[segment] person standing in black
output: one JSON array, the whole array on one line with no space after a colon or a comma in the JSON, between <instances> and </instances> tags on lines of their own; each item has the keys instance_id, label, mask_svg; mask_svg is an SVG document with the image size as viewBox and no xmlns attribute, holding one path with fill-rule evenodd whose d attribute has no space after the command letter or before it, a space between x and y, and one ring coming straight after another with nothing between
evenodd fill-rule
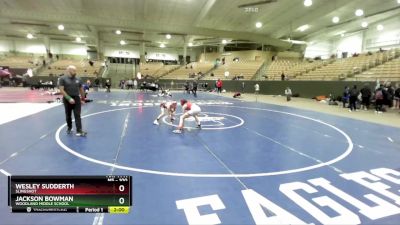
<instances>
[{"instance_id":1,"label":"person standing in black","mask_svg":"<svg viewBox=\"0 0 400 225\"><path fill-rule=\"evenodd\" d=\"M193 88L192 86L192 92L195 98L196 96L197 98L197 87L198 85L196 81L194 80L192 84Z\"/></svg>"},{"instance_id":2,"label":"person standing in black","mask_svg":"<svg viewBox=\"0 0 400 225\"><path fill-rule=\"evenodd\" d=\"M384 90L383 85L380 85L375 91L375 113L382 113L383 111L384 95Z\"/></svg>"},{"instance_id":3,"label":"person standing in black","mask_svg":"<svg viewBox=\"0 0 400 225\"><path fill-rule=\"evenodd\" d=\"M350 94L350 90L348 86L345 86L345 89L343 93L342 98L343 108L347 107L346 106L346 103L350 102L349 101Z\"/></svg>"},{"instance_id":4,"label":"person standing in black","mask_svg":"<svg viewBox=\"0 0 400 225\"><path fill-rule=\"evenodd\" d=\"M388 83L386 87L387 89L387 104L389 108L392 108L393 106L394 101L395 91L394 87L389 83L389 85Z\"/></svg>"},{"instance_id":5,"label":"person standing in black","mask_svg":"<svg viewBox=\"0 0 400 225\"><path fill-rule=\"evenodd\" d=\"M282 70L281 79L283 82L285 79L285 75L283 71Z\"/></svg>"},{"instance_id":6,"label":"person standing in black","mask_svg":"<svg viewBox=\"0 0 400 225\"><path fill-rule=\"evenodd\" d=\"M356 85L354 85L352 89L350 91L350 96L349 100L350 102L349 109L350 113L352 111L356 111L356 103L358 98L359 92Z\"/></svg>"},{"instance_id":7,"label":"person standing in black","mask_svg":"<svg viewBox=\"0 0 400 225\"><path fill-rule=\"evenodd\" d=\"M370 105L371 95L372 97L372 92L369 86L367 85L369 84L365 84L363 88L360 90L362 99L362 108L363 106L364 110L368 110Z\"/></svg>"},{"instance_id":8,"label":"person standing in black","mask_svg":"<svg viewBox=\"0 0 400 225\"><path fill-rule=\"evenodd\" d=\"M190 94L190 90L189 83L187 80L184 85L185 92L184 93Z\"/></svg>"},{"instance_id":9,"label":"person standing in black","mask_svg":"<svg viewBox=\"0 0 400 225\"><path fill-rule=\"evenodd\" d=\"M67 66L67 75L62 76L59 80L59 86L60 92L63 96L63 101L65 110L67 126L67 134L72 134L72 112L73 110L75 120L76 130L76 136L86 136L87 132L82 130L81 117L81 104L84 103L84 96L85 96L82 85L83 85L82 81L76 77L76 66Z\"/></svg>"},{"instance_id":10,"label":"person standing in black","mask_svg":"<svg viewBox=\"0 0 400 225\"><path fill-rule=\"evenodd\" d=\"M399 109L400 107L400 87L398 83L396 85L395 95L394 93L395 107L395 109Z\"/></svg>"}]
</instances>

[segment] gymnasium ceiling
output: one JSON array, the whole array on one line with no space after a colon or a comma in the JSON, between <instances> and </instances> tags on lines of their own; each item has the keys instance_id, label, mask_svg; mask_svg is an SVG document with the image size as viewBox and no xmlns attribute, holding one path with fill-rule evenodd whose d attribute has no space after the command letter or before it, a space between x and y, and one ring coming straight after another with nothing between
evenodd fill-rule
<instances>
[{"instance_id":1,"label":"gymnasium ceiling","mask_svg":"<svg viewBox=\"0 0 400 225\"><path fill-rule=\"evenodd\" d=\"M148 46L159 46L162 42L168 47L181 47L186 43L192 42L194 46L209 45L219 45L223 39L235 42L251 42L273 46L279 49L288 49L291 45L287 38L294 40L330 39L342 32L354 32L363 29L375 29L377 23L393 17L400 18L400 3L396 0L312 0L313 4L309 8L303 5L304 0L270 0L271 3L240 7L239 5L266 1L260 0L0 0L0 38L25 38L28 33L32 33L36 39L40 39L46 36L53 40L66 41L74 41L77 36L82 37L82 41L89 45L95 46L98 41L106 45L119 45L120 40L125 40L128 45L139 45L142 41ZM311 27L303 32L298 31L297 27L307 24ZM364 15L358 18L354 13L356 9L363 9ZM340 16L340 22L335 24L331 21L334 16ZM360 25L362 21L366 21L370 24L368 28L364 28ZM58 24L63 24L66 29L60 32L57 28ZM255 22L262 22L263 26L259 28L255 27ZM171 40L164 37L167 33L172 35ZM117 29L122 31L121 35L114 34Z\"/></svg>"}]
</instances>

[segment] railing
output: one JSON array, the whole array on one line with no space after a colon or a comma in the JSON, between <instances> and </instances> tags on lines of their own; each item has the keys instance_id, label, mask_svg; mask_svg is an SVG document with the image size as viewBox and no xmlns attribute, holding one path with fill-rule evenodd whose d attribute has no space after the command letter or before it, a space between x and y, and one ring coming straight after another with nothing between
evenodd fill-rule
<instances>
[{"instance_id":1,"label":"railing","mask_svg":"<svg viewBox=\"0 0 400 225\"><path fill-rule=\"evenodd\" d=\"M103 66L100 68L100 72L99 70L100 77L105 78L107 74L108 70L108 66Z\"/></svg>"},{"instance_id":2,"label":"railing","mask_svg":"<svg viewBox=\"0 0 400 225\"><path fill-rule=\"evenodd\" d=\"M160 75L158 78L162 78L162 77L167 75L172 72L177 70L184 66L185 65L179 65L179 66L169 70Z\"/></svg>"},{"instance_id":3,"label":"railing","mask_svg":"<svg viewBox=\"0 0 400 225\"><path fill-rule=\"evenodd\" d=\"M266 67L266 61L264 61L257 71L255 73L250 80L261 80L262 73L263 74L265 74L266 69L267 65Z\"/></svg>"},{"instance_id":4,"label":"railing","mask_svg":"<svg viewBox=\"0 0 400 225\"><path fill-rule=\"evenodd\" d=\"M36 67L32 69L33 74L36 75L40 75L47 67L43 65Z\"/></svg>"},{"instance_id":5,"label":"railing","mask_svg":"<svg viewBox=\"0 0 400 225\"><path fill-rule=\"evenodd\" d=\"M212 68L207 71L199 77L198 76L198 80L199 80L205 77L210 74L212 74L210 73L219 67L217 66L213 66Z\"/></svg>"}]
</instances>

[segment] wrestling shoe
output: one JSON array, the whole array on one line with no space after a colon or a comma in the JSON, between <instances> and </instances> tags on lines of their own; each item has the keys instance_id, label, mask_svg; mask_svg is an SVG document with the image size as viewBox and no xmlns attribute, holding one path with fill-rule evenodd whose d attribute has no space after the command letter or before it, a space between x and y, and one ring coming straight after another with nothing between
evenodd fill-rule
<instances>
[{"instance_id":1,"label":"wrestling shoe","mask_svg":"<svg viewBox=\"0 0 400 225\"><path fill-rule=\"evenodd\" d=\"M154 120L153 124L155 125L159 125L159 122L156 120Z\"/></svg>"},{"instance_id":2,"label":"wrestling shoe","mask_svg":"<svg viewBox=\"0 0 400 225\"><path fill-rule=\"evenodd\" d=\"M78 131L76 134L76 136L83 137L85 137L87 134L87 132L83 131Z\"/></svg>"},{"instance_id":3,"label":"wrestling shoe","mask_svg":"<svg viewBox=\"0 0 400 225\"><path fill-rule=\"evenodd\" d=\"M198 124L196 127L196 128L201 129L202 128L201 125L202 124Z\"/></svg>"},{"instance_id":4,"label":"wrestling shoe","mask_svg":"<svg viewBox=\"0 0 400 225\"><path fill-rule=\"evenodd\" d=\"M182 133L182 130L178 129L177 129L173 131L173 133L180 134Z\"/></svg>"},{"instance_id":5,"label":"wrestling shoe","mask_svg":"<svg viewBox=\"0 0 400 225\"><path fill-rule=\"evenodd\" d=\"M72 128L68 128L66 132L68 135L71 134L72 134Z\"/></svg>"}]
</instances>

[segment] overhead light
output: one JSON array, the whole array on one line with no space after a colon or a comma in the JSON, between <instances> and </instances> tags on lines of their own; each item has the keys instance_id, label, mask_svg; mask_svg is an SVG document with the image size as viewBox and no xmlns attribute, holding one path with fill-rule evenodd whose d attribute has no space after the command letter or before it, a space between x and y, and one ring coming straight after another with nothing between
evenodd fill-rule
<instances>
[{"instance_id":1,"label":"overhead light","mask_svg":"<svg viewBox=\"0 0 400 225\"><path fill-rule=\"evenodd\" d=\"M164 43L161 43L160 46L161 48L165 48L166 47Z\"/></svg>"},{"instance_id":2,"label":"overhead light","mask_svg":"<svg viewBox=\"0 0 400 225\"><path fill-rule=\"evenodd\" d=\"M358 9L355 11L355 15L357 16L361 16L365 14L364 13L362 9Z\"/></svg>"},{"instance_id":3,"label":"overhead light","mask_svg":"<svg viewBox=\"0 0 400 225\"><path fill-rule=\"evenodd\" d=\"M346 32L347 31L344 30L340 31L334 34L335 35L340 35L346 33Z\"/></svg>"},{"instance_id":4,"label":"overhead light","mask_svg":"<svg viewBox=\"0 0 400 225\"><path fill-rule=\"evenodd\" d=\"M121 30L117 30L116 29L115 34L120 35L122 33Z\"/></svg>"},{"instance_id":5,"label":"overhead light","mask_svg":"<svg viewBox=\"0 0 400 225\"><path fill-rule=\"evenodd\" d=\"M296 29L299 31L302 32L308 29L309 27L309 25L307 24L305 25L303 25Z\"/></svg>"},{"instance_id":6,"label":"overhead light","mask_svg":"<svg viewBox=\"0 0 400 225\"><path fill-rule=\"evenodd\" d=\"M377 30L380 31L382 31L384 28L384 26L380 24L377 25Z\"/></svg>"},{"instance_id":7,"label":"overhead light","mask_svg":"<svg viewBox=\"0 0 400 225\"><path fill-rule=\"evenodd\" d=\"M306 41L292 40L290 37L286 39L282 39L280 40L284 41L294 44L307 44L307 42Z\"/></svg>"},{"instance_id":8,"label":"overhead light","mask_svg":"<svg viewBox=\"0 0 400 225\"><path fill-rule=\"evenodd\" d=\"M400 0L397 0L397 3L400 4Z\"/></svg>"},{"instance_id":9,"label":"overhead light","mask_svg":"<svg viewBox=\"0 0 400 225\"><path fill-rule=\"evenodd\" d=\"M121 40L120 43L122 45L126 45L126 42L123 40Z\"/></svg>"},{"instance_id":10,"label":"overhead light","mask_svg":"<svg viewBox=\"0 0 400 225\"><path fill-rule=\"evenodd\" d=\"M308 7L312 5L313 4L312 0L304 0L304 6Z\"/></svg>"},{"instance_id":11,"label":"overhead light","mask_svg":"<svg viewBox=\"0 0 400 225\"><path fill-rule=\"evenodd\" d=\"M226 44L227 42L227 40L223 39L222 42L222 44Z\"/></svg>"},{"instance_id":12,"label":"overhead light","mask_svg":"<svg viewBox=\"0 0 400 225\"><path fill-rule=\"evenodd\" d=\"M28 33L27 36L28 39L32 39L33 37L34 36L30 33Z\"/></svg>"},{"instance_id":13,"label":"overhead light","mask_svg":"<svg viewBox=\"0 0 400 225\"><path fill-rule=\"evenodd\" d=\"M193 45L193 43L189 42L188 45L190 47L194 46Z\"/></svg>"},{"instance_id":14,"label":"overhead light","mask_svg":"<svg viewBox=\"0 0 400 225\"><path fill-rule=\"evenodd\" d=\"M361 26L364 28L368 27L368 22L365 21L361 23Z\"/></svg>"},{"instance_id":15,"label":"overhead light","mask_svg":"<svg viewBox=\"0 0 400 225\"><path fill-rule=\"evenodd\" d=\"M60 30L60 31L64 30L64 26L61 24L59 25L58 26L58 30Z\"/></svg>"},{"instance_id":16,"label":"overhead light","mask_svg":"<svg viewBox=\"0 0 400 225\"><path fill-rule=\"evenodd\" d=\"M338 23L340 20L340 18L336 16L332 18L332 22L334 23Z\"/></svg>"},{"instance_id":17,"label":"overhead light","mask_svg":"<svg viewBox=\"0 0 400 225\"><path fill-rule=\"evenodd\" d=\"M308 43L304 41L294 40L289 41L294 44L306 44Z\"/></svg>"},{"instance_id":18,"label":"overhead light","mask_svg":"<svg viewBox=\"0 0 400 225\"><path fill-rule=\"evenodd\" d=\"M166 39L171 39L171 35L170 34L166 34Z\"/></svg>"},{"instance_id":19,"label":"overhead light","mask_svg":"<svg viewBox=\"0 0 400 225\"><path fill-rule=\"evenodd\" d=\"M260 22L256 22L255 26L258 28L261 28L262 27L262 23Z\"/></svg>"},{"instance_id":20,"label":"overhead light","mask_svg":"<svg viewBox=\"0 0 400 225\"><path fill-rule=\"evenodd\" d=\"M342 32L341 37L344 37L345 35L345 33L343 33Z\"/></svg>"},{"instance_id":21,"label":"overhead light","mask_svg":"<svg viewBox=\"0 0 400 225\"><path fill-rule=\"evenodd\" d=\"M83 40L79 37L76 37L76 42L81 42Z\"/></svg>"}]
</instances>

